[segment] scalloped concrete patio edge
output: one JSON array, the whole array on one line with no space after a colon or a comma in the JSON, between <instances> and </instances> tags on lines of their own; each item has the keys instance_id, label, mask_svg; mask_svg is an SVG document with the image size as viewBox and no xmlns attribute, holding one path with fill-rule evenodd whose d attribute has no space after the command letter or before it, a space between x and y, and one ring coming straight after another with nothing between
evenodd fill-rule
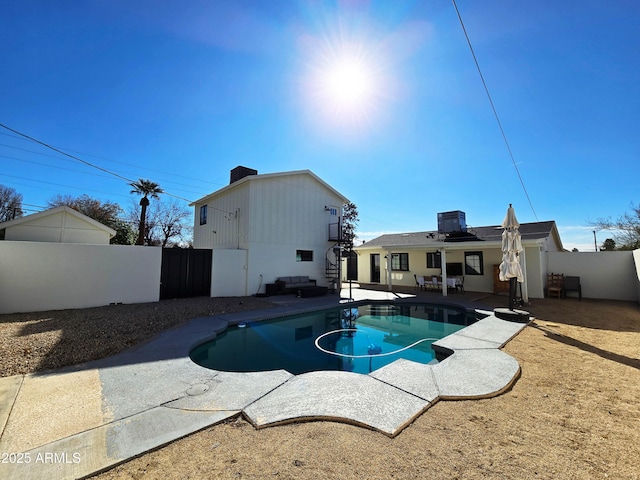
<instances>
[{"instance_id":1,"label":"scalloped concrete patio edge","mask_svg":"<svg viewBox=\"0 0 640 480\"><path fill-rule=\"evenodd\" d=\"M296 421L331 420L365 426L393 437L438 400L480 399L496 396L509 389L520 375L520 366L514 358L499 349L524 328L527 324L513 323L490 316L435 343L440 349L455 353L436 365L427 365L401 359L367 375L345 372L311 372L293 377L243 410L243 414L257 429Z\"/></svg>"}]
</instances>

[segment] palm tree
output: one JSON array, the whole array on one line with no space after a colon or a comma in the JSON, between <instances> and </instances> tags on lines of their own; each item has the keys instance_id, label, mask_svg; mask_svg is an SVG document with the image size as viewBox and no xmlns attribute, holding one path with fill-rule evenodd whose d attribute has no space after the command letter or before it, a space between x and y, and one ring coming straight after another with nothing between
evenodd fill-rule
<instances>
[{"instance_id":1,"label":"palm tree","mask_svg":"<svg viewBox=\"0 0 640 480\"><path fill-rule=\"evenodd\" d=\"M144 239L146 220L146 212L147 208L150 203L148 196L158 199L160 194L165 192L159 187L158 184L149 180L140 179L136 182L133 182L129 184L134 189L129 193L135 193L143 196L140 201L141 211L138 238L136 244L139 245L144 245Z\"/></svg>"}]
</instances>

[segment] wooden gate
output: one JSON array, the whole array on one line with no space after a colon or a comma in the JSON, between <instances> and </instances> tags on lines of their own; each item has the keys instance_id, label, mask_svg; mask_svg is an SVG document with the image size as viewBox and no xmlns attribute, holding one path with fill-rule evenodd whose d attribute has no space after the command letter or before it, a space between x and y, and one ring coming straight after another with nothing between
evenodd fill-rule
<instances>
[{"instance_id":1,"label":"wooden gate","mask_svg":"<svg viewBox=\"0 0 640 480\"><path fill-rule=\"evenodd\" d=\"M199 296L210 296L211 288L212 249L196 249L164 248L162 254L160 299L185 298Z\"/></svg>"}]
</instances>

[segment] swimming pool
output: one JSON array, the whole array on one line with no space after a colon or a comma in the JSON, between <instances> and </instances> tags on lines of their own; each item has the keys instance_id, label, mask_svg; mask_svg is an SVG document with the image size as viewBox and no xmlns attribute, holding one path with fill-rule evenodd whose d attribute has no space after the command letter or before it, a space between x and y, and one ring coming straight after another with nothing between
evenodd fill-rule
<instances>
[{"instance_id":1,"label":"swimming pool","mask_svg":"<svg viewBox=\"0 0 640 480\"><path fill-rule=\"evenodd\" d=\"M191 359L197 364L210 369L234 372L251 372L284 369L295 375L311 371L326 370L349 371L359 373L369 373L400 358L427 364L437 361L430 344L477 321L475 315L461 308L431 304L407 304L371 303L362 305L334 308L269 320L231 326L213 340L196 347L190 354Z\"/></svg>"}]
</instances>

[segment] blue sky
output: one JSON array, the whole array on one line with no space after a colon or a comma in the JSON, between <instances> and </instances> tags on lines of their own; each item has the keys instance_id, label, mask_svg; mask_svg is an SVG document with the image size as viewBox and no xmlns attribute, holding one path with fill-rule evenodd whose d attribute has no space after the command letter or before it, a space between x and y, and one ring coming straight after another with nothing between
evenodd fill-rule
<instances>
[{"instance_id":1,"label":"blue sky","mask_svg":"<svg viewBox=\"0 0 640 480\"><path fill-rule=\"evenodd\" d=\"M634 1L456 1L513 155L507 149L452 3L445 0L421 1L118 1L4 1L0 3L0 122L126 178L150 178L172 194L192 201L229 183L229 170L240 164L265 173L308 168L353 201L360 210L359 236L366 240L383 233L436 229L438 212L463 210L469 226L500 224L511 202L520 222L556 220L565 248L593 250L592 219L620 216L638 202L640 135L640 5ZM129 207L134 199L126 182L25 140L0 127L0 182L21 192L26 209L37 210L56 194L88 195ZM360 70L341 76L334 72L346 64ZM611 234L598 232L598 244ZM527 190L520 183L514 161Z\"/></svg>"}]
</instances>

